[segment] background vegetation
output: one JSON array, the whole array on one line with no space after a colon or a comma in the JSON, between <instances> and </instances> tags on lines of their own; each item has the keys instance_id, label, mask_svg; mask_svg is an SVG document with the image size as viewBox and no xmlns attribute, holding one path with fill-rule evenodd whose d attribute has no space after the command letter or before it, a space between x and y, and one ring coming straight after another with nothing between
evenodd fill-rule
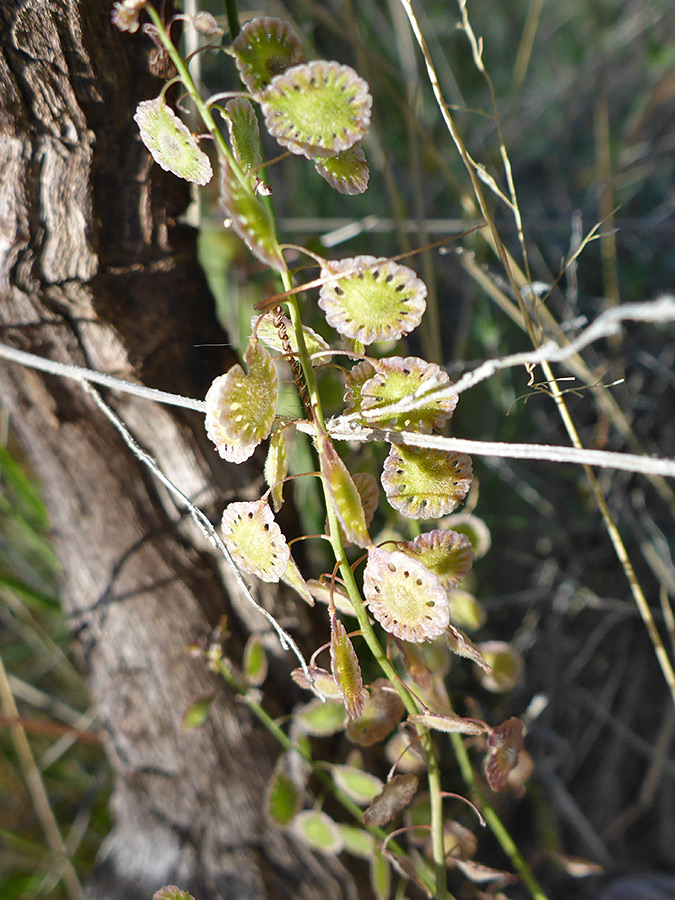
<instances>
[{"instance_id":1,"label":"background vegetation","mask_svg":"<svg viewBox=\"0 0 675 900\"><path fill-rule=\"evenodd\" d=\"M675 714L661 673L582 469L551 464L482 460L475 463L480 489L471 499L492 532L492 550L475 568L475 591L488 616L478 638L508 640L524 657L524 675L505 697L484 692L457 667L450 675L455 692L471 691L478 711L493 721L530 710L527 748L536 765L525 796L502 799L500 811L552 896L571 898L596 890L595 875L577 880L570 856L601 865L609 873L675 869ZM570 2L470 0L468 10L475 34L482 37L519 201L532 276L557 323L572 328L617 302L652 300L675 284L673 167L675 158L675 23L668 0ZM324 250L341 226L362 222L335 252L394 255L477 223L471 186L438 111L404 15L398 2L268 4L263 12L293 20L310 53L351 63L371 83L375 114L366 150L371 163L371 187L361 198L340 198L295 158L272 169L275 203L282 216L282 240L303 241ZM77 868L83 878L107 826L105 763L95 744L59 729L95 730L56 602L58 567L48 548L48 526L19 449L11 445L11 422L2 453L0 653L4 667L3 716L9 688L23 718L57 727L53 732L27 727L31 751ZM630 326L621 338L596 344L583 355L597 382L608 386L631 428L621 435L593 392L578 381L560 382L584 446L670 455L674 445L673 326ZM459 239L447 253L423 252L413 264L437 294L438 316L407 349L442 361L455 376L475 361L530 348L527 336L494 299L513 302L499 261L479 234ZM417 10L446 95L469 151L506 188L489 86L475 67L457 6L426 0ZM641 476L604 471L600 482L658 623L666 626L660 603L675 591L675 572L668 547L673 531L673 493ZM26 792L27 759L18 755L7 726L0 731L0 897L48 898L62 895L52 883L41 818ZM525 371L509 370L464 395L453 420L453 433L463 437L548 443L569 442L548 390L530 388ZM235 241L212 231L219 214L206 201L202 208L204 261L231 337L250 320L250 304L275 288ZM221 56L203 56L203 78L209 92L235 87L233 65ZM490 199L503 241L516 259L522 259L512 214ZM482 836L478 859L499 868L506 863L489 836ZM560 279L561 266L599 221L603 237L588 244ZM446 778L451 783L454 763L448 751Z\"/></svg>"}]
</instances>

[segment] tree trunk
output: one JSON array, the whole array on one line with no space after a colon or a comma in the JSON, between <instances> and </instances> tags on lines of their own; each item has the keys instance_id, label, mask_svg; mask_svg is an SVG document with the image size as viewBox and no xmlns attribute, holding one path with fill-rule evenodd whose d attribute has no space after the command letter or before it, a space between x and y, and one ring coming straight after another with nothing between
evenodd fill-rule
<instances>
[{"instance_id":1,"label":"tree trunk","mask_svg":"<svg viewBox=\"0 0 675 900\"><path fill-rule=\"evenodd\" d=\"M343 897L355 894L349 878L336 862L318 861L264 822L261 799L278 748L185 646L203 637L224 612L240 645L249 629L263 630L264 620L245 605L186 516L134 456L79 384L1 363L0 395L44 485L57 547L64 565L63 603L95 703L114 775L115 828L103 849L90 897L148 900L165 883L176 883L200 898ZM187 202L187 187L152 164L131 119L137 102L158 94L156 50L142 34L122 35L110 26L108 0L4 0L0 5L0 317L3 341L61 361L80 364L170 391L203 398L211 380L233 363L222 350L194 350L195 344L225 340L214 316L213 303L196 262L194 233L173 221ZM105 398L166 474L215 521L227 500L260 495L259 465L231 466L220 460L205 437L202 417L120 394ZM216 693L206 726L184 732L180 716L194 698ZM301 630L309 627L294 603L293 614ZM262 599L266 604L295 602L269 594ZM280 678L281 690L290 693L289 680Z\"/></svg>"}]
</instances>

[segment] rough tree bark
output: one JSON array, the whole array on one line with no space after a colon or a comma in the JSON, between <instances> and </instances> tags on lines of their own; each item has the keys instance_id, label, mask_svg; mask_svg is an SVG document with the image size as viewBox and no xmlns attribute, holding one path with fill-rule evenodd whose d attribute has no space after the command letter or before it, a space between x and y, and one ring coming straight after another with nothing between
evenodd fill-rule
<instances>
[{"instance_id":1,"label":"rough tree bark","mask_svg":"<svg viewBox=\"0 0 675 900\"><path fill-rule=\"evenodd\" d=\"M0 395L43 483L64 570L63 603L99 715L114 776L115 827L103 851L90 896L99 900L147 900L159 886L173 881L201 898L354 897L349 876L335 863L315 859L263 822L260 800L277 750L243 709L185 649L227 612L236 636L264 624L243 603L185 517L132 454L78 384L1 363ZM194 344L222 340L207 287L195 261L195 236L173 220L188 200L184 186L152 165L131 121L137 101L157 95L161 82L152 73L154 49L142 35L122 36L110 26L110 0L3 0L0 7L0 318L3 341L62 361L78 363L167 390L203 398L210 381L232 363L220 352L194 352ZM201 417L118 395L106 398L168 475L215 519L228 498L259 495L259 466L234 467L221 462L205 439ZM216 692L207 726L184 733L179 719L191 699ZM289 613L302 630L304 611L287 600ZM265 597L284 618L283 599Z\"/></svg>"}]
</instances>

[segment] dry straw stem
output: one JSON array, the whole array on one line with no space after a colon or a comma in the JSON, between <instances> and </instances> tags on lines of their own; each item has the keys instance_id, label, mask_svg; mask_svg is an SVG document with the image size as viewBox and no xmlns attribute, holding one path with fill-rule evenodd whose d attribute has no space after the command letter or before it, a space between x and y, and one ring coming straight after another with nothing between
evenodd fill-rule
<instances>
[{"instance_id":1,"label":"dry straw stem","mask_svg":"<svg viewBox=\"0 0 675 900\"><path fill-rule=\"evenodd\" d=\"M655 622L649 605L631 562L617 526L595 474L588 464L584 468L617 556L623 568L641 617L644 623L675 705L675 671ZM575 448L581 448L581 442L576 428L568 410L557 382L551 380L551 391L566 429ZM553 379L553 374L548 363L544 362L543 367L546 378ZM667 474L662 471L657 474Z\"/></svg>"},{"instance_id":2,"label":"dry straw stem","mask_svg":"<svg viewBox=\"0 0 675 900\"><path fill-rule=\"evenodd\" d=\"M624 453L583 449L579 443L573 447L550 445L479 441L361 427L349 414L328 423L327 432L336 440L366 441L385 440L412 446L455 451L484 456L538 460L596 466L640 473L649 476L675 477L675 460ZM664 322L675 320L675 298L667 296L651 303L627 304L604 312L566 348L549 341L538 350L487 361L451 387L416 395L392 405L385 411L398 414L414 407L433 394L439 398L467 390L504 368L566 359L595 340L615 333L619 322L625 320ZM0 356L23 365L83 382L91 382L140 396L152 401L204 412L204 401L160 391L76 366L56 362L0 344ZM315 426L309 422L298 422L296 428L307 433L314 433ZM384 410L379 408L372 413L380 419ZM369 411L361 411L360 416L367 417Z\"/></svg>"},{"instance_id":3,"label":"dry straw stem","mask_svg":"<svg viewBox=\"0 0 675 900\"><path fill-rule=\"evenodd\" d=\"M470 176L475 196L489 229L488 239L501 260L518 303L522 324L536 348L538 344L536 331L524 302L521 289L532 280L520 272L505 248L487 208L480 184L481 171L471 159L460 137L442 93L431 57L409 1L401 0L424 58L430 83L445 123ZM585 462L584 466L593 493L618 558L624 570L637 606L655 650L658 661L675 703L675 672L655 623L644 593L630 561L626 549L596 477L589 465L598 463ZM582 452L580 438L548 361L544 359L541 364L552 395L574 448ZM462 27L470 41L476 66L486 79L491 93L498 129L499 123L493 87L482 62L482 41L476 39L469 22L466 10L466 0L458 0L462 18ZM500 148L511 195L511 202L506 204L512 209L517 226L527 273L527 261L521 227L521 219L516 198L508 156L499 128ZM612 415L613 420L625 422L625 429L619 428L626 435L633 433L622 415ZM660 492L672 502L673 494L669 487L660 484ZM659 467L648 474L667 475L665 468ZM608 391L600 388L597 398L608 398ZM558 327L550 313L550 320ZM587 239L577 251L578 255ZM505 200L500 191L496 194Z\"/></svg>"},{"instance_id":4,"label":"dry straw stem","mask_svg":"<svg viewBox=\"0 0 675 900\"><path fill-rule=\"evenodd\" d=\"M103 400L96 390L82 380L83 388L91 395L98 406L114 426L137 458L146 465L174 496L187 507L193 519L201 531L227 561L233 572L244 597L250 603L265 617L275 630L283 649L289 649L294 653L310 683L313 683L305 659L295 641L278 623L271 614L257 602L225 545L206 516L159 468L151 456L144 451L134 439L124 423Z\"/></svg>"},{"instance_id":5,"label":"dry straw stem","mask_svg":"<svg viewBox=\"0 0 675 900\"><path fill-rule=\"evenodd\" d=\"M528 323L522 297L512 272L512 262L502 243L484 197L480 182L482 181L513 211L519 230L519 238L523 247L522 229L517 204L505 197L488 171L472 159L458 131L448 106L444 98L431 56L409 0L400 0L409 20L412 29L423 55L430 84L444 121L470 177L474 193L484 220L487 224L491 237L491 245L499 257L517 297L524 321ZM475 40L474 58L481 72L485 73L481 60L482 48ZM509 176L510 168L508 157L505 165L513 199L515 195L512 180ZM466 14L463 0L458 1L466 22ZM467 31L470 39L474 32ZM499 144L503 148L503 140Z\"/></svg>"},{"instance_id":6,"label":"dry straw stem","mask_svg":"<svg viewBox=\"0 0 675 900\"><path fill-rule=\"evenodd\" d=\"M580 446L572 446L496 442L445 437L438 435L429 435L412 432L367 428L337 419L327 424L328 434L335 440L364 442L385 441L394 444L475 455L515 459L538 460L587 466L591 465L648 475L657 474L675 478L675 460L647 457L631 454L586 449ZM313 434L313 426L309 423L297 423L298 430Z\"/></svg>"},{"instance_id":7,"label":"dry straw stem","mask_svg":"<svg viewBox=\"0 0 675 900\"><path fill-rule=\"evenodd\" d=\"M400 0L422 53L434 96L447 128L468 171L476 199L467 194L462 197L462 204L468 214L475 215L476 200L488 228L480 232L502 263L517 303L513 302L481 269L470 254L461 254L460 259L465 268L509 317L529 334L534 345L538 344L533 331L533 326L521 292L531 286L531 278L521 270L502 242L487 207L481 186L481 180L511 209L516 219L520 240L523 247L519 212L507 153L500 133L500 149L510 187L511 201L506 198L487 171L472 160L460 136L442 92L431 56L409 0ZM571 372L584 380L590 387L596 401L635 452L640 452L641 448L623 412L611 393L596 384L596 379L584 361L576 353L566 361ZM477 66L492 87L482 62L482 42L477 41L468 21L465 0L458 0L463 19L462 27L471 42ZM566 339L554 317L544 304L537 308L539 326L562 344L566 343ZM650 476L654 485L664 499L675 509L675 493L660 476ZM566 266L575 260L589 241L595 239L600 222L581 244ZM499 128L499 115L494 116Z\"/></svg>"},{"instance_id":8,"label":"dry straw stem","mask_svg":"<svg viewBox=\"0 0 675 900\"><path fill-rule=\"evenodd\" d=\"M417 408L424 402L437 401L458 395L480 383L502 369L524 366L530 369L545 362L559 362L567 360L598 339L618 334L620 322L633 321L664 323L675 321L675 297L666 295L652 302L628 304L606 310L597 317L595 321L566 346L560 346L553 341L542 344L537 350L515 354L487 361L474 370L466 374L456 383L437 389L430 378L424 391L424 384L413 394L392 405L371 410L359 410L358 419L380 419L384 416L399 415ZM353 414L342 417L344 421L357 417Z\"/></svg>"},{"instance_id":9,"label":"dry straw stem","mask_svg":"<svg viewBox=\"0 0 675 900\"><path fill-rule=\"evenodd\" d=\"M590 389L599 408L609 419L634 452L638 453L642 452L642 448L621 408L610 391L597 384L597 378L579 354L574 354L563 362L567 369L582 380ZM470 253L461 253L458 259L467 272L495 303L522 329L526 330L525 319L521 311L496 283L490 275L478 264ZM546 305L540 303L537 307L537 315L544 330L562 346L568 344L568 339ZM660 495L673 511L675 509L675 493L670 486L660 475L650 475L650 480ZM574 262L583 248L590 241L596 239L596 231L601 226L596 225L562 268L562 273ZM529 286L530 282L513 262L513 271L521 289Z\"/></svg>"},{"instance_id":10,"label":"dry straw stem","mask_svg":"<svg viewBox=\"0 0 675 900\"><path fill-rule=\"evenodd\" d=\"M43 830L48 847L55 855L54 867L59 879L63 879L69 900L84 900L84 894L64 843L37 765L34 758L24 729L21 724L8 679L7 673L0 657L0 708L6 718L13 720L9 727L17 755L35 811Z\"/></svg>"}]
</instances>

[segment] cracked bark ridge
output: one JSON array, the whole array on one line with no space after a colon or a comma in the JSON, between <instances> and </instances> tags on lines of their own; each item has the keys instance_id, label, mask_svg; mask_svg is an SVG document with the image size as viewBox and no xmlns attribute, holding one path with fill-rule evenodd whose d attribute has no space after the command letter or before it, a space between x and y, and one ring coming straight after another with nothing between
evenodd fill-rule
<instances>
[{"instance_id":1,"label":"cracked bark ridge","mask_svg":"<svg viewBox=\"0 0 675 900\"><path fill-rule=\"evenodd\" d=\"M227 611L235 634L262 628L261 618L249 612L204 544L164 490L146 473L79 385L0 363L0 396L44 486L56 543L64 564L63 603L98 712L114 776L115 827L104 848L88 896L94 900L146 900L162 885L175 882L196 896L234 900L253 897L336 898L356 896L351 880L337 862L318 860L262 821L261 799L277 750L233 698L184 650ZM188 200L187 186L153 165L131 118L137 103L159 93L156 50L142 34L122 35L110 26L111 4L105 0L2 0L0 18L0 339L20 348L201 398L213 378L234 363L222 350L195 350L193 345L223 340L204 279L196 263L194 234L174 221ZM112 394L106 398L164 470L189 495L196 496L215 522L226 502L257 491L255 466L233 467L221 461L209 445L199 416ZM184 733L180 717L191 700L217 690L207 725ZM270 591L264 598L268 604L290 602ZM301 622L305 611L293 603L294 614Z\"/></svg>"}]
</instances>

